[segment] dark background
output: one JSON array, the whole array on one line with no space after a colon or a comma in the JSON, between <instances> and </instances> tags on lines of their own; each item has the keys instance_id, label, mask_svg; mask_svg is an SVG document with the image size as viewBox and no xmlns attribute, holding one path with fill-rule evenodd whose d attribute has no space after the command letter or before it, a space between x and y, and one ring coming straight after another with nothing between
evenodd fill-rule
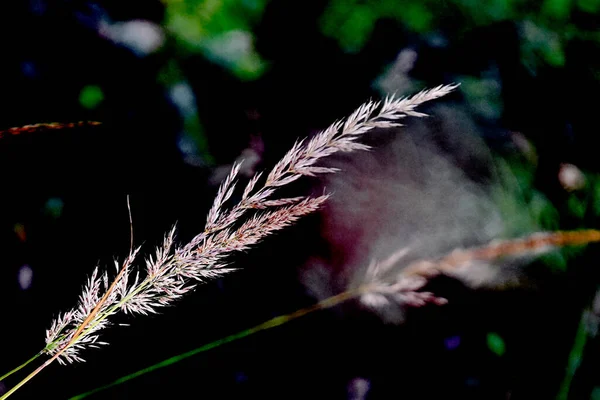
<instances>
[{"instance_id":1,"label":"dark background","mask_svg":"<svg viewBox=\"0 0 600 400\"><path fill-rule=\"evenodd\" d=\"M395 88L401 95L444 83L462 82L460 90L442 101L466 108L493 152L511 158L510 132L520 132L536 151L537 157L530 189L543 194L556 211L555 229L597 228L596 175L599 171L596 142L600 9L597 1L412 1L231 1L202 2L29 0L0 6L0 93L3 98L0 129L42 122L102 121L102 125L0 136L0 371L10 370L43 347L44 332L58 312L74 306L81 286L96 264L111 267L112 257L123 258L129 250L129 224L126 196L130 194L135 240L149 250L176 221L181 242L199 232L224 170L240 155L253 155L258 170L272 166L298 138L314 133L369 99L386 94L378 83L403 49L418 55ZM450 305L409 311L406 325L384 325L374 314L349 306L323 311L197 356L101 393L94 398L350 398L351 381L359 377L370 383L367 399L415 398L509 399L556 398L565 377L582 310L591 303L598 281L596 248L592 247L570 260L565 269L543 272L538 291L474 291L451 279L439 279L429 285L450 299ZM297 269L314 253L330 251L319 233L322 215L317 213L233 260L240 270L220 280L208 282L161 315L120 320L132 326L111 328L103 337L111 346L85 353L86 363L67 366L53 365L16 393L13 398L67 398L164 359L316 302L298 279ZM600 384L593 328L586 343L575 356L576 371L569 398L589 399ZM131 20L144 20L163 33L162 47L148 54L136 53L135 46L106 35L103 30ZM575 164L590 182L581 192L567 192L556 177L562 162ZM219 37L235 29L252 44L227 59L219 56ZM172 94L179 83L194 95L183 108ZM25 264L33 271L31 286L23 290L16 279ZM296 186L297 193L307 193L319 182L311 181ZM492 331L504 340L500 348L488 342ZM460 336L459 347L451 351L444 343ZM13 377L0 384L0 392L18 381ZM201 26L203 34L185 35Z\"/></svg>"}]
</instances>

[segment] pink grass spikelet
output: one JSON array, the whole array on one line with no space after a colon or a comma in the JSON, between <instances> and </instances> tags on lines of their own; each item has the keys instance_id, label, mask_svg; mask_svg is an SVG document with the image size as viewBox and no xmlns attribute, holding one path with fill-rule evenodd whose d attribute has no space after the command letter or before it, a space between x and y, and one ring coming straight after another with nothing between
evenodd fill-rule
<instances>
[{"instance_id":1,"label":"pink grass spikelet","mask_svg":"<svg viewBox=\"0 0 600 400\"><path fill-rule=\"evenodd\" d=\"M159 308L169 306L193 289L200 282L217 278L233 270L226 261L231 253L247 250L269 235L292 224L303 216L314 212L327 200L329 196L276 198L277 188L291 183L304 176L315 176L337 172L337 169L315 165L322 159L338 152L349 152L370 149L367 145L357 142L361 136L375 128L386 128L400 125L400 120L407 116L421 117L425 114L416 112L415 107L422 103L445 95L455 89L457 85L447 85L424 91L412 97L398 99L387 98L382 102L368 102L360 106L345 120L337 121L310 139L297 141L264 178L260 173L251 178L244 189L240 201L228 209L224 208L236 190L236 180L242 164L236 163L220 186L207 216L204 230L183 246L175 245L175 228L167 233L161 245L145 261L145 273L141 274L134 265L140 248L133 250L122 263L115 263L117 274L110 286L107 273L101 274L95 269L83 289L77 308L59 315L46 333L46 347L42 351L63 363L82 361L81 352L87 348L105 344L98 340L100 331L110 325L110 318L117 313L146 315L158 312ZM415 303L430 300L424 295L412 295L411 301Z\"/></svg>"}]
</instances>

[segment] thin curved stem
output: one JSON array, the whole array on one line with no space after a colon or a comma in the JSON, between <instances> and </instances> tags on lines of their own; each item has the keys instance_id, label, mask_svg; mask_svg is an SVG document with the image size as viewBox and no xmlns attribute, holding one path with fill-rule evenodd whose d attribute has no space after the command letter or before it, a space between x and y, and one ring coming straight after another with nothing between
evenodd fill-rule
<instances>
[{"instance_id":1,"label":"thin curved stem","mask_svg":"<svg viewBox=\"0 0 600 400\"><path fill-rule=\"evenodd\" d=\"M49 359L13 387L10 390L0 397L0 400L4 400L6 399L15 392L22 386L30 380L36 375L53 362L58 358L61 353L56 353L53 357Z\"/></svg>"},{"instance_id":2,"label":"thin curved stem","mask_svg":"<svg viewBox=\"0 0 600 400\"><path fill-rule=\"evenodd\" d=\"M68 400L80 400L97 393L119 385L146 374L171 365L193 356L231 342L238 340L264 330L276 327L295 319L316 311L332 307L357 296L368 290L367 285L354 290L346 291L334 296L325 299L311 306L298 310L286 315L278 316L253 327L214 341L189 351L169 358L150 366L120 378L110 383L72 397Z\"/></svg>"},{"instance_id":3,"label":"thin curved stem","mask_svg":"<svg viewBox=\"0 0 600 400\"><path fill-rule=\"evenodd\" d=\"M5 374L1 376L0 377L0 381L1 381L22 369L23 368L35 360L44 353L40 352L39 352L22 364Z\"/></svg>"}]
</instances>

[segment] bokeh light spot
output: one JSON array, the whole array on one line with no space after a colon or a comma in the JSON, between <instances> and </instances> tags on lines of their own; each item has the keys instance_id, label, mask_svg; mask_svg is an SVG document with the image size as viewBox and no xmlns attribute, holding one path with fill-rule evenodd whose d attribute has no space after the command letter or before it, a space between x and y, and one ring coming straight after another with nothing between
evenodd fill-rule
<instances>
[{"instance_id":1,"label":"bokeh light spot","mask_svg":"<svg viewBox=\"0 0 600 400\"><path fill-rule=\"evenodd\" d=\"M14 231L18 238L21 242L25 242L27 238L25 227L22 223L16 223L13 228Z\"/></svg>"},{"instance_id":2,"label":"bokeh light spot","mask_svg":"<svg viewBox=\"0 0 600 400\"><path fill-rule=\"evenodd\" d=\"M99 86L93 85L87 85L82 89L80 93L79 100L80 104L85 108L89 109L93 109L97 107L104 99L104 94L102 90Z\"/></svg>"},{"instance_id":3,"label":"bokeh light spot","mask_svg":"<svg viewBox=\"0 0 600 400\"><path fill-rule=\"evenodd\" d=\"M502 356L506 352L506 348L505 343L501 336L494 332L487 333L487 345L490 350L498 356Z\"/></svg>"},{"instance_id":4,"label":"bokeh light spot","mask_svg":"<svg viewBox=\"0 0 600 400\"><path fill-rule=\"evenodd\" d=\"M50 215L51 217L55 219L59 218L62 213L64 207L64 203L62 199L55 197L51 198L49 198L46 202L44 206L44 210L46 214Z\"/></svg>"},{"instance_id":5,"label":"bokeh light spot","mask_svg":"<svg viewBox=\"0 0 600 400\"><path fill-rule=\"evenodd\" d=\"M445 348L449 350L453 350L457 349L460 345L461 344L461 340L460 336L450 336L452 337L445 338L444 341Z\"/></svg>"},{"instance_id":6,"label":"bokeh light spot","mask_svg":"<svg viewBox=\"0 0 600 400\"><path fill-rule=\"evenodd\" d=\"M29 265L25 264L19 269L18 276L18 281L19 285L22 290L27 290L31 287L33 276L33 271L31 267Z\"/></svg>"}]
</instances>

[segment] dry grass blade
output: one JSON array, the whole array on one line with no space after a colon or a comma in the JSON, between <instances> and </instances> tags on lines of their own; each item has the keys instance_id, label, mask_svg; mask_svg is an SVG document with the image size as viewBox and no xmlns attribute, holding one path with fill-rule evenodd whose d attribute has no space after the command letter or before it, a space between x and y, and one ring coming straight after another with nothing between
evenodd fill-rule
<instances>
[{"instance_id":1,"label":"dry grass blade","mask_svg":"<svg viewBox=\"0 0 600 400\"><path fill-rule=\"evenodd\" d=\"M80 122L62 123L57 122L47 123L41 123L8 128L9 129L0 130L0 137L11 135L11 136L18 135L24 133L33 133L48 130L53 130L70 129L78 127L95 126L101 125L101 122L95 121L78 121Z\"/></svg>"},{"instance_id":2,"label":"dry grass blade","mask_svg":"<svg viewBox=\"0 0 600 400\"><path fill-rule=\"evenodd\" d=\"M600 241L600 231L595 230L540 232L521 238L493 241L486 245L464 249L457 249L437 259L427 260L418 260L403 267L394 275L392 269L408 252L407 248L400 250L382 262L373 262L366 271L363 280L355 291L361 293L361 303L380 314L384 318L389 319L386 308L393 307L397 308L407 306L414 307L431 303L439 305L445 304L446 299L437 296L431 292L421 291L430 279L441 274L454 276L466 268L474 267L473 274L478 269L487 266L486 262L492 262L504 258L519 260L543 254L559 247L583 245Z\"/></svg>"},{"instance_id":3,"label":"dry grass blade","mask_svg":"<svg viewBox=\"0 0 600 400\"><path fill-rule=\"evenodd\" d=\"M500 258L521 257L528 255L535 255L544 253L558 247L582 245L600 241L600 231L594 230L580 230L582 231L548 232L536 233L523 238L493 241L489 245L467 249L456 249L451 253L437 260L416 262L408 266L403 272L407 276L415 275L430 276L442 273L452 273L464 266L477 261L492 261Z\"/></svg>"}]
</instances>

